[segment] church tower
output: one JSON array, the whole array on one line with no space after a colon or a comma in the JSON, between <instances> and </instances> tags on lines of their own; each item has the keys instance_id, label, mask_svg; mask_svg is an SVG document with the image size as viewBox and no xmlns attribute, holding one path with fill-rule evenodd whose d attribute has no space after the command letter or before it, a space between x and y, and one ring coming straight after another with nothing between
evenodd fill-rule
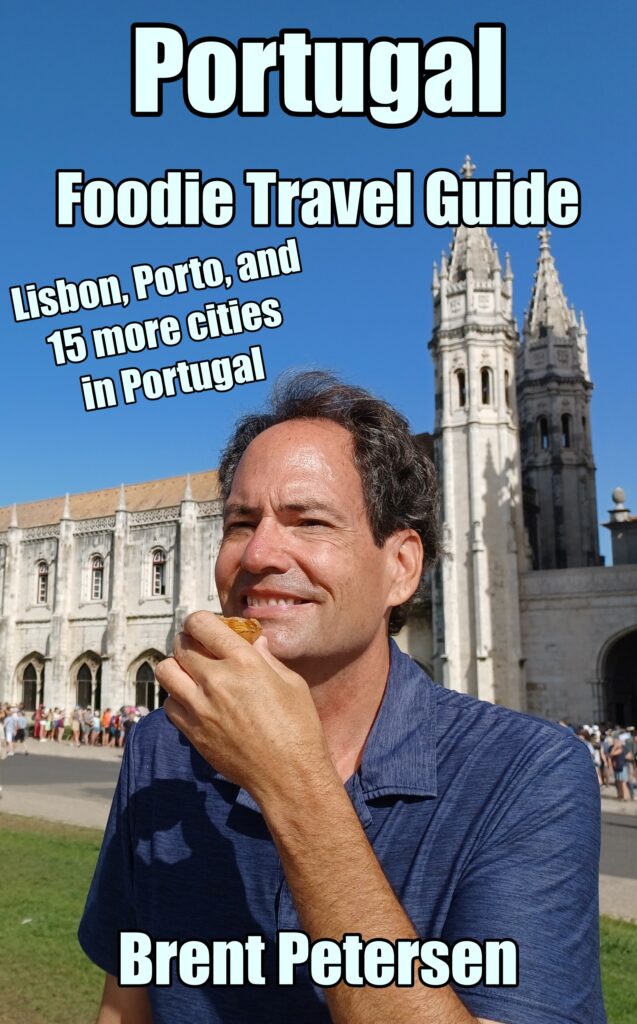
<instances>
[{"instance_id":1,"label":"church tower","mask_svg":"<svg viewBox=\"0 0 637 1024\"><path fill-rule=\"evenodd\" d=\"M582 314L577 320L573 307L569 309L549 245L550 232L544 228L539 234L540 251L530 306L525 316L523 345L519 348L517 364L517 392L519 411L526 524L533 553L533 569L561 569L599 564L599 554L594 462L592 449L589 405L593 387L588 370L587 334Z\"/></svg>"},{"instance_id":2,"label":"church tower","mask_svg":"<svg viewBox=\"0 0 637 1024\"><path fill-rule=\"evenodd\" d=\"M434 449L442 490L443 537L446 554L434 584L434 673L446 686L515 708L525 709L520 632L518 574L526 563L521 494L521 478L515 392L515 357L519 339L512 311L512 275L508 255L503 275L497 249L483 227L455 229L449 256L443 253L440 269L434 264L433 290L434 328L430 346L435 366L436 411ZM468 156L461 172L470 179L475 169Z\"/></svg>"}]
</instances>

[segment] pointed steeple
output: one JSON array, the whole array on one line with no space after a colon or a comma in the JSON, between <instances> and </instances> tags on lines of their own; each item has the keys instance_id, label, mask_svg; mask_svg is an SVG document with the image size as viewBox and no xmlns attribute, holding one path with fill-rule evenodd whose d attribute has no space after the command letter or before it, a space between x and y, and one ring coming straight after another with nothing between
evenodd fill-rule
<instances>
[{"instance_id":1,"label":"pointed steeple","mask_svg":"<svg viewBox=\"0 0 637 1024\"><path fill-rule=\"evenodd\" d=\"M193 497L191 483L191 474L187 472L185 483L184 491L182 501L192 501Z\"/></svg>"},{"instance_id":2,"label":"pointed steeple","mask_svg":"<svg viewBox=\"0 0 637 1024\"><path fill-rule=\"evenodd\" d=\"M567 337L572 323L572 319L549 244L550 232L544 227L539 233L540 249L528 317L528 333L536 336L550 329L556 337Z\"/></svg>"},{"instance_id":3,"label":"pointed steeple","mask_svg":"<svg viewBox=\"0 0 637 1024\"><path fill-rule=\"evenodd\" d=\"M120 484L119 497L118 502L117 511L127 511L125 486L123 482Z\"/></svg>"},{"instance_id":4,"label":"pointed steeple","mask_svg":"<svg viewBox=\"0 0 637 1024\"><path fill-rule=\"evenodd\" d=\"M68 492L66 492L64 500L64 504L61 516L61 520L71 520L70 500L70 496Z\"/></svg>"},{"instance_id":5,"label":"pointed steeple","mask_svg":"<svg viewBox=\"0 0 637 1024\"><path fill-rule=\"evenodd\" d=\"M484 227L468 227L461 225L455 229L451 246L450 263L450 284L461 282L466 279L467 270L471 270L476 281L489 279L500 266L497 252ZM471 179L476 169L468 154L460 171L465 180Z\"/></svg>"}]
</instances>

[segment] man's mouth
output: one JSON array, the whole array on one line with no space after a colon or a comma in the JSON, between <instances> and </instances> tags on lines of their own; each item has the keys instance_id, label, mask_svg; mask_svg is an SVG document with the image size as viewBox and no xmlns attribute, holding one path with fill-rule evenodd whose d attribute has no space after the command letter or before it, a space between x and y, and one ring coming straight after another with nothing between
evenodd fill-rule
<instances>
[{"instance_id":1,"label":"man's mouth","mask_svg":"<svg viewBox=\"0 0 637 1024\"><path fill-rule=\"evenodd\" d=\"M307 602L300 598L264 597L253 595L246 595L245 602L248 609L268 607L285 607L303 604Z\"/></svg>"}]
</instances>

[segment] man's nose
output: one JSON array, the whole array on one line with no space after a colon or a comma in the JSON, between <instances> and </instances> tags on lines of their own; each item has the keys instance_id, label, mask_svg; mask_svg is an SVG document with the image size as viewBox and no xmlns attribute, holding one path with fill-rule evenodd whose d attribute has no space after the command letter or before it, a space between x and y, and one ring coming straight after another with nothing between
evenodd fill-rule
<instances>
[{"instance_id":1,"label":"man's nose","mask_svg":"<svg viewBox=\"0 0 637 1024\"><path fill-rule=\"evenodd\" d=\"M285 528L279 523L270 517L264 517L257 525L242 553L241 565L244 570L256 575L272 571L282 573L288 571L292 563L292 559L287 549Z\"/></svg>"}]
</instances>

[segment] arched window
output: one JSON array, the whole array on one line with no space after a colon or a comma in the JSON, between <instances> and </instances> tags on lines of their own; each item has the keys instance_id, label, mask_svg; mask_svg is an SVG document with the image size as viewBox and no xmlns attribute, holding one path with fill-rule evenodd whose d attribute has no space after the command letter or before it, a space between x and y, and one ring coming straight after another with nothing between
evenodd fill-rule
<instances>
[{"instance_id":1,"label":"arched window","mask_svg":"<svg viewBox=\"0 0 637 1024\"><path fill-rule=\"evenodd\" d=\"M456 373L458 392L458 403L460 407L465 407L466 403L466 376L464 370L458 370Z\"/></svg>"},{"instance_id":2,"label":"arched window","mask_svg":"<svg viewBox=\"0 0 637 1024\"><path fill-rule=\"evenodd\" d=\"M483 367L481 370L480 380L481 378L481 400L483 405L491 405L491 372L489 368Z\"/></svg>"},{"instance_id":3,"label":"arched window","mask_svg":"<svg viewBox=\"0 0 637 1024\"><path fill-rule=\"evenodd\" d=\"M104 559L99 555L95 555L91 561L91 600L101 601L103 599L104 569Z\"/></svg>"},{"instance_id":4,"label":"arched window","mask_svg":"<svg viewBox=\"0 0 637 1024\"><path fill-rule=\"evenodd\" d=\"M508 370L505 370L504 375L504 386L506 407L510 409L511 407L510 380L510 375Z\"/></svg>"},{"instance_id":5,"label":"arched window","mask_svg":"<svg viewBox=\"0 0 637 1024\"><path fill-rule=\"evenodd\" d=\"M538 439L539 447L543 450L549 450L549 432L548 419L543 416L538 419Z\"/></svg>"},{"instance_id":6,"label":"arched window","mask_svg":"<svg viewBox=\"0 0 637 1024\"><path fill-rule=\"evenodd\" d=\"M135 679L135 700L136 706L141 706L146 707L152 711L155 707L155 681L154 670L148 661L144 661L138 668Z\"/></svg>"},{"instance_id":7,"label":"arched window","mask_svg":"<svg viewBox=\"0 0 637 1024\"><path fill-rule=\"evenodd\" d=\"M166 594L166 552L162 549L155 549L152 553L152 571L151 592L153 596L162 596Z\"/></svg>"},{"instance_id":8,"label":"arched window","mask_svg":"<svg viewBox=\"0 0 637 1024\"><path fill-rule=\"evenodd\" d=\"M84 663L80 666L77 675L76 704L84 708L92 705L92 675L91 670L88 664Z\"/></svg>"},{"instance_id":9,"label":"arched window","mask_svg":"<svg viewBox=\"0 0 637 1024\"><path fill-rule=\"evenodd\" d=\"M561 427L562 447L567 448L571 448L571 417L568 413L561 416Z\"/></svg>"},{"instance_id":10,"label":"arched window","mask_svg":"<svg viewBox=\"0 0 637 1024\"><path fill-rule=\"evenodd\" d=\"M49 577L49 567L47 561L40 561L37 566L37 583L36 600L38 604L47 604L48 599Z\"/></svg>"},{"instance_id":11,"label":"arched window","mask_svg":"<svg viewBox=\"0 0 637 1024\"><path fill-rule=\"evenodd\" d=\"M37 698L37 673L34 665L30 662L24 669L22 680L22 702L26 710L35 710Z\"/></svg>"}]
</instances>

